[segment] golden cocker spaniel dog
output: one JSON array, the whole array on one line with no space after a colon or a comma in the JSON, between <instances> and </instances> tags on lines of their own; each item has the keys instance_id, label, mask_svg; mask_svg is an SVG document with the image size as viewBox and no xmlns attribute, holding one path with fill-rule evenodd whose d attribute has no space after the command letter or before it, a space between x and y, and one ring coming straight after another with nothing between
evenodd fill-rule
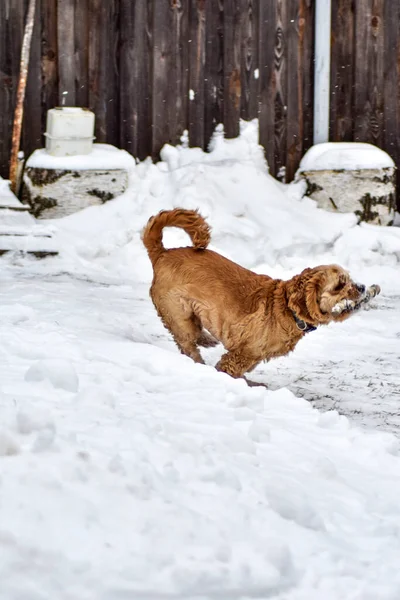
<instances>
[{"instance_id":1,"label":"golden cocker spaniel dog","mask_svg":"<svg viewBox=\"0 0 400 600\"><path fill-rule=\"evenodd\" d=\"M366 300L365 286L354 283L347 272L339 266L331 265L308 268L288 281L273 278L255 273L206 248L210 241L210 229L206 221L197 211L180 209L161 212L149 220L143 232L142 238L153 266L154 276L150 291L151 298L164 325L171 333L180 351L199 363L204 363L198 347L212 346L221 342L227 351L216 365L217 369L237 378L252 370L261 361L285 355L294 349L299 340L309 331L332 321L343 321ZM182 228L191 238L193 247L166 249L162 241L164 227ZM378 286L372 286L370 296L380 292Z\"/></svg>"}]
</instances>

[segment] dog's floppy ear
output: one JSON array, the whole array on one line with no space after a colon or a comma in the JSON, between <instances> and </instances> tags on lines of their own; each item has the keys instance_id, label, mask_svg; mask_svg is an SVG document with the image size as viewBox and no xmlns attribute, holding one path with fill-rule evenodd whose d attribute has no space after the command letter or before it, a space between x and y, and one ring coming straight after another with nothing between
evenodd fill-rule
<instances>
[{"instance_id":1,"label":"dog's floppy ear","mask_svg":"<svg viewBox=\"0 0 400 600\"><path fill-rule=\"evenodd\" d=\"M325 323L331 321L331 315L322 313L320 306L321 297L327 282L326 272L320 271L310 277L307 282L305 288L305 299L308 312L314 321L320 323Z\"/></svg>"},{"instance_id":2,"label":"dog's floppy ear","mask_svg":"<svg viewBox=\"0 0 400 600\"><path fill-rule=\"evenodd\" d=\"M307 309L305 287L307 282L307 278L312 273L310 268L304 270L301 274L294 277L289 281L287 282L288 304L289 308L301 319L305 320L309 319L309 314Z\"/></svg>"},{"instance_id":3,"label":"dog's floppy ear","mask_svg":"<svg viewBox=\"0 0 400 600\"><path fill-rule=\"evenodd\" d=\"M326 276L323 271L307 268L302 273L291 280L288 290L288 304L290 309L301 319L315 324L319 323L328 322L330 319L328 315L322 315L319 304L323 290L326 284Z\"/></svg>"}]
</instances>

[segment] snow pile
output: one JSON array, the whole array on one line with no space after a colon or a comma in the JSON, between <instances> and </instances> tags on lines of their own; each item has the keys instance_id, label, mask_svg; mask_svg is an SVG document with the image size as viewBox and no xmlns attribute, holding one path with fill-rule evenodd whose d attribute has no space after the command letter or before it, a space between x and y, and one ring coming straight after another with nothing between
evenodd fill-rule
<instances>
[{"instance_id":1,"label":"snow pile","mask_svg":"<svg viewBox=\"0 0 400 600\"><path fill-rule=\"evenodd\" d=\"M27 161L26 166L30 168L69 170L120 170L118 169L131 170L135 165L135 159L127 152L107 144L93 144L93 149L89 154L72 156L54 156L50 154L44 149L39 149L34 151Z\"/></svg>"},{"instance_id":2,"label":"snow pile","mask_svg":"<svg viewBox=\"0 0 400 600\"><path fill-rule=\"evenodd\" d=\"M116 201L77 213L59 222L59 245L64 248L64 262L74 273L89 274L103 281L124 282L149 282L151 278L151 267L140 239L140 233L148 218L162 209L177 207L198 208L212 226L212 248L245 266L274 276L287 277L308 266L324 263L338 262L352 269L354 276L367 284L380 283L385 292L396 287L392 275L380 269L388 264L392 267L400 261L400 230L396 228L382 228L370 226L357 226L355 214L334 214L318 209L314 201L303 196L305 183L301 181L285 186L269 175L262 148L257 143L258 135L256 122L243 123L241 137L227 141L220 130L216 131L210 145L210 152L206 153L197 148L165 146L162 152L162 161L154 165L150 160L137 165L131 172L129 189ZM186 245L188 240L183 232L167 230L164 240L167 246Z\"/></svg>"},{"instance_id":3,"label":"snow pile","mask_svg":"<svg viewBox=\"0 0 400 600\"><path fill-rule=\"evenodd\" d=\"M375 146L367 143L351 142L329 142L315 145L309 149L300 162L299 171L338 170L381 169L395 167L394 161L387 153Z\"/></svg>"},{"instance_id":4,"label":"snow pile","mask_svg":"<svg viewBox=\"0 0 400 600\"><path fill-rule=\"evenodd\" d=\"M400 585L398 536L400 519L399 441L391 435L364 433L335 412L322 414L284 388L274 392L248 386L180 355L158 321L143 286L95 286L63 276L53 280L16 281L11 272L5 279L4 300L8 306L22 302L11 318L2 322L0 460L1 464L0 573L3 600L22 598L155 598L215 599L223 593L227 598L280 598L310 600L349 598L396 598ZM26 377L33 369L46 377ZM328 330L315 343L324 343L329 335ZM62 374L63 386L53 385Z\"/></svg>"},{"instance_id":5,"label":"snow pile","mask_svg":"<svg viewBox=\"0 0 400 600\"><path fill-rule=\"evenodd\" d=\"M316 403L330 399L342 410L351 401L360 413L371 410L371 398L381 400L375 412L398 413L399 298L400 229L356 225L353 215L331 215L317 209L312 201L302 197L302 183L284 187L270 176L257 140L256 125L250 122L237 140L225 140L219 129L214 136L209 155L198 149L164 147L160 164L145 161L131 169L129 190L118 199L55 222L60 256L39 262L11 257L3 258L0 363L0 575L2 600L74 600L163 599L272 598L290 600L397 600L400 594L399 549L400 443L393 434L360 430L336 411L322 413L287 389L305 389ZM306 336L292 355L261 366L250 376L271 386L252 388L212 369L222 350L219 346L204 353L207 365L198 365L180 354L159 320L148 297L151 267L139 235L150 214L172 206L198 207L213 227L213 247L249 268L287 278L306 266L336 261L348 267L361 282L381 284L382 294L370 311L357 314L343 324L326 327ZM167 245L187 244L184 233L171 230L164 235Z\"/></svg>"}]
</instances>

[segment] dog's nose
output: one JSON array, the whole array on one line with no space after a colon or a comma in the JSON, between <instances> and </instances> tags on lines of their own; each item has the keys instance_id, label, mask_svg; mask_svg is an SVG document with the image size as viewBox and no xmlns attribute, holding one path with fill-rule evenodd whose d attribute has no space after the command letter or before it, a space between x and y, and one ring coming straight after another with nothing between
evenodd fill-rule
<instances>
[{"instance_id":1,"label":"dog's nose","mask_svg":"<svg viewBox=\"0 0 400 600\"><path fill-rule=\"evenodd\" d=\"M364 293L366 289L365 285L361 284L356 284L356 287L358 291L362 294Z\"/></svg>"}]
</instances>

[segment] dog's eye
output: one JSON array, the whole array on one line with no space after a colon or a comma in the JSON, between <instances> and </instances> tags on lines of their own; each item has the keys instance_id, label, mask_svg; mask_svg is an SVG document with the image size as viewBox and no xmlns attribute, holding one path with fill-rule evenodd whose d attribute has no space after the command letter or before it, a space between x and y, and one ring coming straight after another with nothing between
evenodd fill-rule
<instances>
[{"instance_id":1,"label":"dog's eye","mask_svg":"<svg viewBox=\"0 0 400 600\"><path fill-rule=\"evenodd\" d=\"M345 287L345 283L343 282L339 282L336 286L333 291L335 292L339 292L340 291Z\"/></svg>"}]
</instances>

